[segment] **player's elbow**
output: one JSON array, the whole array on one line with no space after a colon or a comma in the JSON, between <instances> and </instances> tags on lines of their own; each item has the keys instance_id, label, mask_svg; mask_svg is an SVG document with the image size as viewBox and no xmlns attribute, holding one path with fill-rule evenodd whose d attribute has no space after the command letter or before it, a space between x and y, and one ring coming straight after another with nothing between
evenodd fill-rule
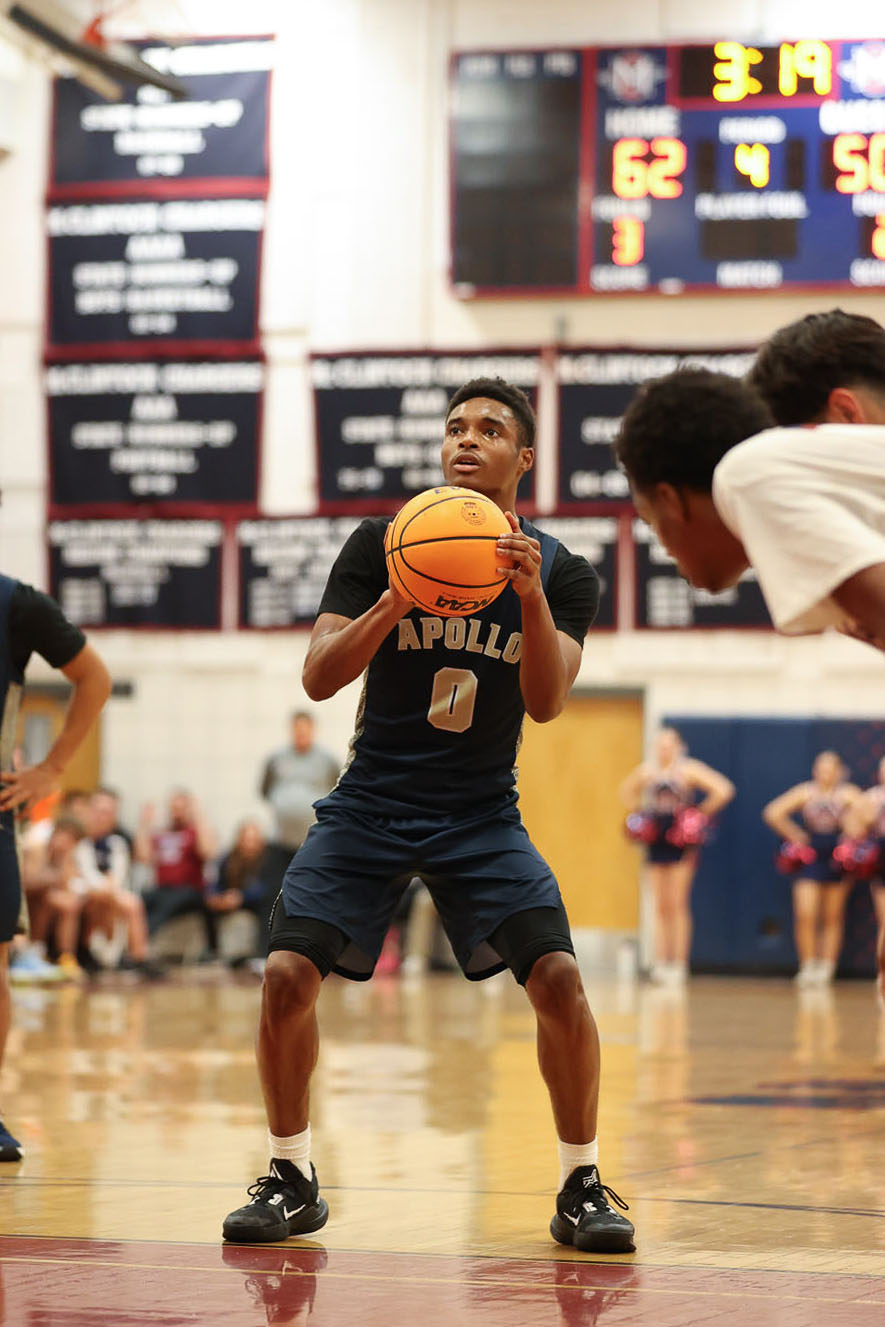
<instances>
[{"instance_id":1,"label":"player's elbow","mask_svg":"<svg viewBox=\"0 0 885 1327\"><path fill-rule=\"evenodd\" d=\"M302 672L302 686L309 699L314 702L318 702L328 699L336 694L339 686L330 674L328 667L324 667L321 660L315 657L309 652L304 664Z\"/></svg>"},{"instance_id":2,"label":"player's elbow","mask_svg":"<svg viewBox=\"0 0 885 1327\"><path fill-rule=\"evenodd\" d=\"M329 698L334 692L327 686L323 685L322 675L319 670L312 667L306 661L302 674L302 686L308 698L315 703Z\"/></svg>"},{"instance_id":3,"label":"player's elbow","mask_svg":"<svg viewBox=\"0 0 885 1327\"><path fill-rule=\"evenodd\" d=\"M557 697L540 698L530 701L524 698L526 711L529 717L536 723L547 723L556 718L563 710L566 697Z\"/></svg>"}]
</instances>

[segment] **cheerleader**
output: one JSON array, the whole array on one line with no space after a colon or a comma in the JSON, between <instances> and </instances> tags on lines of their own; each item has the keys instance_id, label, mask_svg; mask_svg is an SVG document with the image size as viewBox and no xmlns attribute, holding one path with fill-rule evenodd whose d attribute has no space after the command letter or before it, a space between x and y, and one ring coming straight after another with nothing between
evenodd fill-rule
<instances>
[{"instance_id":1,"label":"cheerleader","mask_svg":"<svg viewBox=\"0 0 885 1327\"><path fill-rule=\"evenodd\" d=\"M846 780L847 769L834 751L822 751L814 760L811 780L797 785L771 801L763 810L763 820L785 841L780 857L794 877L792 888L795 942L799 960L796 980L801 985L825 984L832 981L843 942L845 906L854 881L832 855L862 797L859 789Z\"/></svg>"},{"instance_id":2,"label":"cheerleader","mask_svg":"<svg viewBox=\"0 0 885 1327\"><path fill-rule=\"evenodd\" d=\"M870 881L871 892L878 925L877 963L880 994L885 995L885 757L878 764L878 782L863 794L859 807L859 816L863 832L879 851Z\"/></svg>"},{"instance_id":3,"label":"cheerleader","mask_svg":"<svg viewBox=\"0 0 885 1327\"><path fill-rule=\"evenodd\" d=\"M636 767L621 784L620 795L628 811L628 833L645 843L648 877L653 891L655 910L655 960L651 973L652 981L681 984L687 976L692 934L691 889L707 824L736 794L731 781L702 762L689 756L677 730L666 726L655 737L653 758Z\"/></svg>"}]
</instances>

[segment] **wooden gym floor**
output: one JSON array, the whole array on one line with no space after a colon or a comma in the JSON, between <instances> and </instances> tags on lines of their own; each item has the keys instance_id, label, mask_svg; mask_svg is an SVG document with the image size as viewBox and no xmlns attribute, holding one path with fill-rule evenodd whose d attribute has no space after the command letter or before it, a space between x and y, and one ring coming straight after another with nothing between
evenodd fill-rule
<instances>
[{"instance_id":1,"label":"wooden gym floor","mask_svg":"<svg viewBox=\"0 0 885 1327\"><path fill-rule=\"evenodd\" d=\"M85 990L19 989L2 1093L5 1120L27 1148L24 1162L0 1167L0 1322L6 1327L176 1327L180 1324L251 1327L267 1324L452 1327L475 1323L515 1327L723 1324L877 1327L885 1321L885 1030L870 983L803 992L780 980L694 979L686 993L587 980L603 1041L603 1089L600 1131L602 1177L629 1201L637 1229L637 1253L593 1260L552 1243L547 1232L556 1175L554 1134L535 1063L533 1021L521 991L508 978L478 987L453 976L378 978L365 987L331 979L320 1002L323 1045L313 1105L314 1158L331 1211L329 1225L313 1239L257 1248L221 1245L220 1222L266 1165L263 1119L251 1051L259 984L206 969L153 986L102 985Z\"/></svg>"}]
</instances>

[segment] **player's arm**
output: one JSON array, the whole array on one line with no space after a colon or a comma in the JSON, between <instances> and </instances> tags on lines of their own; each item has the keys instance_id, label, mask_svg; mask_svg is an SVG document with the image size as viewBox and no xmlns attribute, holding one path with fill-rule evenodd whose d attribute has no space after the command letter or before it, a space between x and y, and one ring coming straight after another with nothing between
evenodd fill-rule
<instances>
[{"instance_id":1,"label":"player's arm","mask_svg":"<svg viewBox=\"0 0 885 1327\"><path fill-rule=\"evenodd\" d=\"M705 795L704 800L700 803L697 809L710 818L715 815L735 797L736 789L732 781L722 774L697 759L689 759L685 766L685 773L692 787L701 790Z\"/></svg>"},{"instance_id":2,"label":"player's arm","mask_svg":"<svg viewBox=\"0 0 885 1327\"><path fill-rule=\"evenodd\" d=\"M641 804L643 790L647 780L646 764L642 763L633 769L622 782L619 788L619 797L629 812L637 811Z\"/></svg>"},{"instance_id":3,"label":"player's arm","mask_svg":"<svg viewBox=\"0 0 885 1327\"><path fill-rule=\"evenodd\" d=\"M66 711L61 731L44 760L33 766L0 774L4 786L0 798L0 808L27 807L49 794L54 788L95 721L111 692L112 686L110 675L102 659L90 645L86 644L72 660L60 670L73 686L73 693Z\"/></svg>"},{"instance_id":4,"label":"player's arm","mask_svg":"<svg viewBox=\"0 0 885 1327\"><path fill-rule=\"evenodd\" d=\"M305 692L315 702L329 698L362 674L386 637L403 616L413 607L389 586L373 606L357 618L351 619L334 613L321 613L315 622L303 668L302 679Z\"/></svg>"},{"instance_id":5,"label":"player's arm","mask_svg":"<svg viewBox=\"0 0 885 1327\"><path fill-rule=\"evenodd\" d=\"M840 608L848 614L855 628L845 633L885 651L885 563L879 563L865 568L849 578L833 591L833 598Z\"/></svg>"},{"instance_id":6,"label":"player's arm","mask_svg":"<svg viewBox=\"0 0 885 1327\"><path fill-rule=\"evenodd\" d=\"M809 796L809 784L803 783L795 786L766 805L762 813L763 820L782 838L792 842L805 844L809 842L809 835L791 817L801 810Z\"/></svg>"},{"instance_id":7,"label":"player's arm","mask_svg":"<svg viewBox=\"0 0 885 1327\"><path fill-rule=\"evenodd\" d=\"M520 686L526 711L535 722L548 722L562 711L580 666L582 645L570 634L557 628L541 579L542 558L539 541L523 533L513 512L505 512L512 533L500 537L497 546L504 564L497 567L498 574L507 576L521 601L522 619L522 642L520 662Z\"/></svg>"},{"instance_id":8,"label":"player's arm","mask_svg":"<svg viewBox=\"0 0 885 1327\"><path fill-rule=\"evenodd\" d=\"M346 541L331 570L312 632L301 678L306 692L313 701L327 699L361 675L386 637L412 606L390 586L383 549L384 522L369 519L363 522Z\"/></svg>"}]
</instances>

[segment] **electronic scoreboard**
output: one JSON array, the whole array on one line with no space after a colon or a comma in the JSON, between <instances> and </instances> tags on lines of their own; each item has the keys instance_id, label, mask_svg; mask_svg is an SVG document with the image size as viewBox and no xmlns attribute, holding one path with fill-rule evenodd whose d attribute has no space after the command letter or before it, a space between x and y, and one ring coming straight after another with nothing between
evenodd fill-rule
<instances>
[{"instance_id":1,"label":"electronic scoreboard","mask_svg":"<svg viewBox=\"0 0 885 1327\"><path fill-rule=\"evenodd\" d=\"M493 292L679 292L685 289L749 290L833 286L867 289L885 286L885 40L845 41L799 40L764 46L724 39L704 46L662 46L460 53L452 61L452 279L462 297Z\"/></svg>"}]
</instances>

